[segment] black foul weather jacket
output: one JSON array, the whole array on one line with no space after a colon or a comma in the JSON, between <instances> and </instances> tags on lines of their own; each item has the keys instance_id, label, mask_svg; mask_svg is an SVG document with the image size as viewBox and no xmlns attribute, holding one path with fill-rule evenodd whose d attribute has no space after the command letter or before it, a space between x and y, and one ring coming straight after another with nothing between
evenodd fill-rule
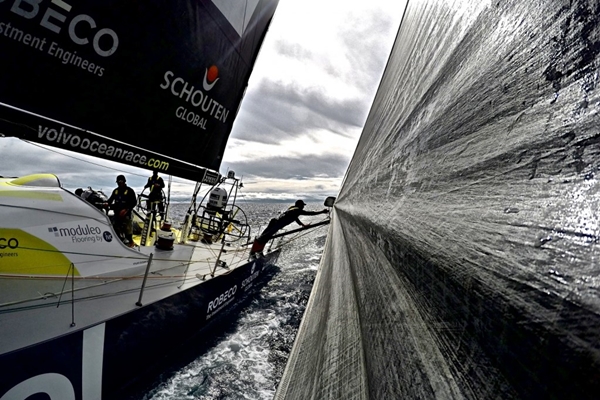
<instances>
[{"instance_id":1,"label":"black foul weather jacket","mask_svg":"<svg viewBox=\"0 0 600 400\"><path fill-rule=\"evenodd\" d=\"M149 199L153 201L162 200L162 189L166 186L162 178L157 176L153 176L149 178L148 177L148 181L144 188L150 188ZM154 186L158 183L158 187Z\"/></svg>"},{"instance_id":2,"label":"black foul weather jacket","mask_svg":"<svg viewBox=\"0 0 600 400\"><path fill-rule=\"evenodd\" d=\"M108 203L117 215L121 210L125 209L129 210L127 214L130 214L131 210L136 206L137 202L137 198L134 190L127 186L123 187L118 187L114 189L109 199L108 198Z\"/></svg>"}]
</instances>

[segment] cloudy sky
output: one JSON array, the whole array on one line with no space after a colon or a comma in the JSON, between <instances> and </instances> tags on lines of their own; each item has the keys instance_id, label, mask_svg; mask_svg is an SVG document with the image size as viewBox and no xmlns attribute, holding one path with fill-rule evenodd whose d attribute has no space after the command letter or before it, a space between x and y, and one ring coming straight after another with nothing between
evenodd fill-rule
<instances>
[{"instance_id":1,"label":"cloudy sky","mask_svg":"<svg viewBox=\"0 0 600 400\"><path fill-rule=\"evenodd\" d=\"M244 178L244 195L246 199L286 200L300 198L320 200L327 196L335 196L357 143L376 91L405 7L404 0L281 0L260 53L225 153L220 173L231 169ZM140 190L148 175L146 171L61 150L50 150L11 138L0 138L0 176L17 176L35 172L51 172L57 174L67 189L89 186L107 191L114 187L114 175L122 172L127 175L130 186ZM174 177L172 191L177 195L191 192L194 183Z\"/></svg>"}]
</instances>

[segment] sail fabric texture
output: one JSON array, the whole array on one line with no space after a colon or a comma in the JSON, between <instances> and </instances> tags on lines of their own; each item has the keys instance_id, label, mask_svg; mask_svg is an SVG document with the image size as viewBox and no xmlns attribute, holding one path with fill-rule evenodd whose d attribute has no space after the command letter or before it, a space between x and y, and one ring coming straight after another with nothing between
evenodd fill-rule
<instances>
[{"instance_id":1,"label":"sail fabric texture","mask_svg":"<svg viewBox=\"0 0 600 400\"><path fill-rule=\"evenodd\" d=\"M227 140L261 44L277 4L277 0L243 1L230 5L231 12L244 15L241 25L226 15L210 0L160 0L146 3L109 0L100 2L90 0L41 2L9 0L0 3L0 53L7 62L1 63L0 119L2 133L115 161L167 172L166 164L174 160L218 171ZM156 154L165 156L163 163L148 164Z\"/></svg>"},{"instance_id":2,"label":"sail fabric texture","mask_svg":"<svg viewBox=\"0 0 600 400\"><path fill-rule=\"evenodd\" d=\"M598 115L593 105L600 101L597 77L600 63L598 7L596 2L582 0L571 2L409 2L405 15L374 102L338 198L317 279L276 399L387 399L396 398L447 399L594 399L600 389L600 268L598 264L600 228L597 211L600 199L598 177Z\"/></svg>"}]
</instances>

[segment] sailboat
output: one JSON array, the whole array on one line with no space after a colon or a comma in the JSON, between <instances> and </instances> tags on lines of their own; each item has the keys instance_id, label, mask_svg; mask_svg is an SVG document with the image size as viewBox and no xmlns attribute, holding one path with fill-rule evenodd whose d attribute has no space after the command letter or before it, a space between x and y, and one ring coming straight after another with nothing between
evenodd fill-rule
<instances>
[{"instance_id":1,"label":"sailboat","mask_svg":"<svg viewBox=\"0 0 600 400\"><path fill-rule=\"evenodd\" d=\"M598 177L600 36L597 1L467 1L409 0L378 90L337 199L321 263L304 316L275 399L597 399L600 392L600 238Z\"/></svg>"},{"instance_id":2,"label":"sailboat","mask_svg":"<svg viewBox=\"0 0 600 400\"><path fill-rule=\"evenodd\" d=\"M232 170L222 177L218 171L232 125L265 34L277 5L277 0L231 2L216 0L161 0L146 4L117 1L53 1L35 2L13 0L0 2L0 50L3 61L0 65L0 134L56 147L197 182L186 217L177 230L154 212L137 213L143 229L135 247L124 245L105 211L62 187L60 178L48 172L0 179L0 400L23 399L36 394L55 400L81 399L86 400L110 399L181 342L196 334L246 295L277 260L278 250L249 257L250 230L234 200L241 182ZM197 195L208 188L209 201L198 203Z\"/></svg>"}]
</instances>

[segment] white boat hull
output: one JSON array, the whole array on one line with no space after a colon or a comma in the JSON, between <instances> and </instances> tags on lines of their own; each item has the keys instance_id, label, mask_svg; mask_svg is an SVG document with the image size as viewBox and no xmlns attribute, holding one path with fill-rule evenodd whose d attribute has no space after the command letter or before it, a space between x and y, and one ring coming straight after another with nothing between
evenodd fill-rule
<instances>
[{"instance_id":1,"label":"white boat hull","mask_svg":"<svg viewBox=\"0 0 600 400\"><path fill-rule=\"evenodd\" d=\"M35 393L45 393L53 400L81 399L86 400L111 399L126 386L144 374L147 369L186 339L196 335L219 315L245 297L275 263L278 251L249 261L248 246L227 246L222 243L204 244L197 242L175 245L171 251L152 246L130 249L118 240L107 216L61 187L55 177L45 175L45 179L17 184L8 180L0 180L0 336L0 400L24 399Z\"/></svg>"}]
</instances>

